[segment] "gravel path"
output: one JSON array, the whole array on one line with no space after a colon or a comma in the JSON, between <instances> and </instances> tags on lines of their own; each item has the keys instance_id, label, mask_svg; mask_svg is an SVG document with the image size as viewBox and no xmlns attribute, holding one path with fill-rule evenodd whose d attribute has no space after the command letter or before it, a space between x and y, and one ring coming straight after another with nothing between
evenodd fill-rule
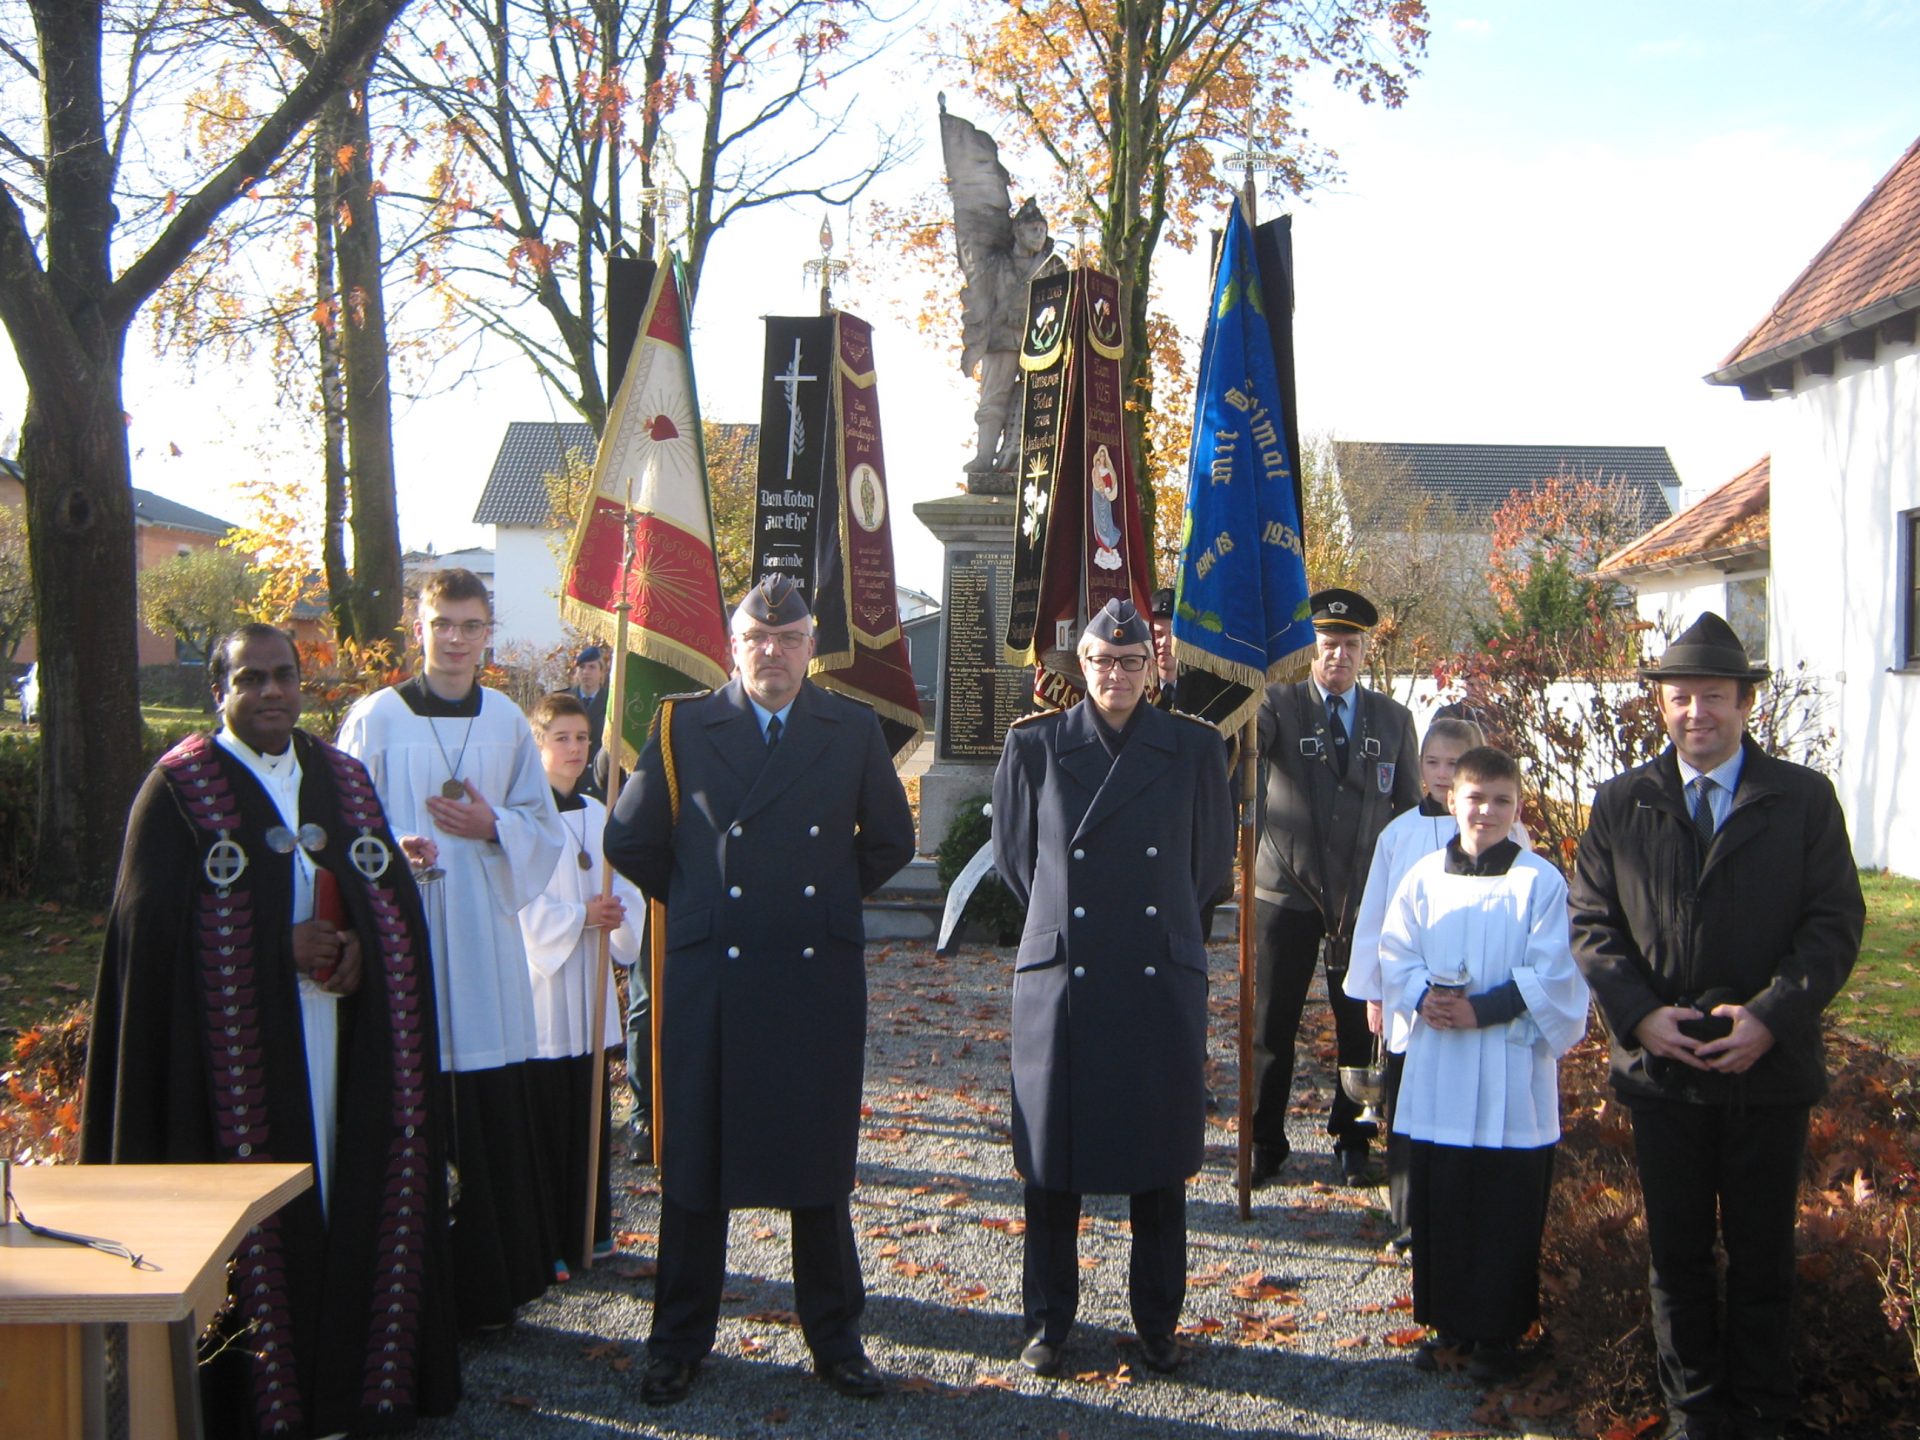
<instances>
[{"instance_id":1,"label":"gravel path","mask_svg":"<svg viewBox=\"0 0 1920 1440\"><path fill-rule=\"evenodd\" d=\"M464 1345L466 1399L457 1415L418 1427L423 1437L638 1435L685 1437L1034 1437L1038 1440L1179 1440L1230 1434L1380 1440L1486 1432L1471 1419L1479 1391L1462 1376L1423 1376L1409 1365L1411 1271L1384 1258L1384 1191L1340 1188L1318 1121L1325 1101L1297 1087L1292 1160L1280 1186L1257 1193L1253 1221L1239 1221L1233 1195L1234 954L1216 945L1210 1072L1223 1112L1210 1120L1207 1166L1189 1193L1189 1288L1182 1332L1189 1354L1175 1378L1161 1378L1135 1365L1126 1302L1126 1200L1089 1197L1083 1222L1081 1313L1067 1352L1068 1379L1038 1380L1020 1368L1020 1193L1008 1141L1010 953L972 946L945 960L921 946L899 945L870 951L870 1036L859 1185L852 1204L869 1294L864 1325L869 1354L891 1382L878 1402L846 1401L815 1381L792 1311L786 1216L774 1211L735 1215L718 1345L687 1402L660 1412L639 1402L658 1204L650 1172L617 1166L614 1185L623 1253L527 1307L513 1331ZM1331 1080L1330 1026L1321 1058L1302 1061L1306 1079Z\"/></svg>"}]
</instances>

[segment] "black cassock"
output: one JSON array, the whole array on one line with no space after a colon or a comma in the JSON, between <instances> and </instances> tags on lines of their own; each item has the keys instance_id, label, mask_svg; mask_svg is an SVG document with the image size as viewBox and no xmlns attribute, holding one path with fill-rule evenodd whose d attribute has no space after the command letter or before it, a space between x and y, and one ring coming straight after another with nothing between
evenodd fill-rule
<instances>
[{"instance_id":1,"label":"black cassock","mask_svg":"<svg viewBox=\"0 0 1920 1440\"><path fill-rule=\"evenodd\" d=\"M438 1052L426 934L416 891L363 767L341 752L297 730L301 820L326 832L312 859L335 876L363 954L360 989L339 1003L337 1126L329 1218L311 1188L242 1238L229 1287L234 1301L219 1329L232 1343L202 1371L207 1435L371 1433L408 1429L416 1417L448 1413L461 1396L448 1245ZM315 1151L304 1040L291 943L294 861L265 843L280 814L249 770L204 735L180 744L151 772L132 809L99 975L82 1126L83 1163L314 1163ZM349 860L349 845L366 835L385 846L391 862L377 879L365 879ZM222 889L209 874L209 856L223 836L244 851L247 866ZM139 1249L137 1214L124 1238Z\"/></svg>"}]
</instances>

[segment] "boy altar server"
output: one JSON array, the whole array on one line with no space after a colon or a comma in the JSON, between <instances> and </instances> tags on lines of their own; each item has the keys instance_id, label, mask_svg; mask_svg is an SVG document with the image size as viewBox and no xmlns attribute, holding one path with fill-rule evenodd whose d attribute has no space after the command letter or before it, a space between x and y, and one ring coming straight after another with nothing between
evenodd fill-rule
<instances>
[{"instance_id":1,"label":"boy altar server","mask_svg":"<svg viewBox=\"0 0 1920 1440\"><path fill-rule=\"evenodd\" d=\"M536 1052L535 1007L517 913L543 889L565 845L560 820L525 716L509 698L476 683L492 622L489 592L473 572L457 568L432 572L422 583L416 625L424 666L416 678L365 697L350 710L340 730L339 746L367 766L406 856L416 865L430 930L443 1070L450 1071L454 1122L451 1156L461 1184L453 1231L461 1326L495 1328L511 1323L514 1307L543 1293L559 1250L528 1097L526 1063Z\"/></svg>"},{"instance_id":2,"label":"boy altar server","mask_svg":"<svg viewBox=\"0 0 1920 1440\"><path fill-rule=\"evenodd\" d=\"M532 983L538 1057L530 1066L536 1117L557 1206L563 1261L583 1258L592 1083L594 982L599 966L599 933L608 930L612 959L629 968L639 956L639 939L632 921L643 913L644 900L624 878L615 877L611 894L603 895L603 840L607 815L603 802L581 790L592 747L588 706L571 691L542 696L529 718L566 835L567 846L544 891L519 912ZM597 1256L611 1251L610 1096L602 1083L593 1251ZM603 998L602 1043L606 1048L622 1044L621 1011L610 968Z\"/></svg>"},{"instance_id":3,"label":"boy altar server","mask_svg":"<svg viewBox=\"0 0 1920 1440\"><path fill-rule=\"evenodd\" d=\"M1411 1139L1408 1212L1413 1230L1414 1318L1437 1331L1437 1347L1469 1352L1475 1378L1495 1379L1519 1368L1517 1342L1538 1314L1538 1256L1559 1133L1557 1061L1585 1032L1589 992L1572 959L1565 883L1557 870L1510 838L1519 807L1518 767L1504 752L1482 746L1460 756L1450 798L1460 835L1412 866L1390 902L1379 943L1386 1023L1407 1029L1406 1064L1393 1128ZM1434 1345L1415 1358L1424 1368L1435 1368Z\"/></svg>"}]
</instances>

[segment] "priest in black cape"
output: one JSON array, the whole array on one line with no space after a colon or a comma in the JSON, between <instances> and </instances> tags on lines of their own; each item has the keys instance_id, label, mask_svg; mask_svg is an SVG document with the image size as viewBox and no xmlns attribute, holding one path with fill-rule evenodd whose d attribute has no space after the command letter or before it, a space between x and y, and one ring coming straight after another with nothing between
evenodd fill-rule
<instances>
[{"instance_id":1,"label":"priest in black cape","mask_svg":"<svg viewBox=\"0 0 1920 1440\"><path fill-rule=\"evenodd\" d=\"M231 1302L209 1343L218 1353L201 1371L207 1436L373 1434L409 1429L417 1417L449 1413L460 1399L434 1012L425 927L416 890L363 766L295 726L300 706L298 657L287 636L267 625L247 625L218 643L208 669L223 729L184 740L157 763L134 803L113 900L96 997L82 1124L83 1163L304 1163L316 1166L316 1183L242 1238L230 1278Z\"/></svg>"}]
</instances>

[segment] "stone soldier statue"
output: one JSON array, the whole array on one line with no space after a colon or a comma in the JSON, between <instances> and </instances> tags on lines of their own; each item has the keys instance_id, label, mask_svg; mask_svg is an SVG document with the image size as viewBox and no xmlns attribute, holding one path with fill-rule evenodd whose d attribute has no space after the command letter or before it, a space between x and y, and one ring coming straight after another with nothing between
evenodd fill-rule
<instances>
[{"instance_id":1,"label":"stone soldier statue","mask_svg":"<svg viewBox=\"0 0 1920 1440\"><path fill-rule=\"evenodd\" d=\"M1010 180L991 137L968 122L948 113L940 96L940 122L948 186L953 201L957 257L967 281L962 290L962 370L968 375L980 374L977 455L965 466L969 474L1012 474L1018 467L1024 386L1018 363L1030 281L1059 267L1041 210L1029 197L1015 213L1010 200Z\"/></svg>"},{"instance_id":2,"label":"stone soldier statue","mask_svg":"<svg viewBox=\"0 0 1920 1440\"><path fill-rule=\"evenodd\" d=\"M1263 784L1255 879L1257 940L1253 1183L1271 1183L1290 1154L1285 1122L1292 1085L1297 1027L1324 938L1329 1001L1335 1015L1340 1065L1368 1065L1373 1050L1363 1002L1348 997L1340 986L1375 839L1393 816L1419 803L1420 781L1413 718L1404 706L1356 683L1377 609L1356 591L1327 588L1309 598L1317 640L1308 680L1268 688L1257 718ZM1357 1125L1358 1108L1336 1087L1328 1127L1346 1180L1364 1180L1373 1127Z\"/></svg>"},{"instance_id":3,"label":"stone soldier statue","mask_svg":"<svg viewBox=\"0 0 1920 1440\"><path fill-rule=\"evenodd\" d=\"M1223 742L1211 725L1143 703L1152 658L1151 631L1129 602L1114 600L1092 619L1077 648L1088 680L1088 697L1068 709L1026 717L1009 730L993 787L993 843L997 870L1028 911L1013 980L1014 1161L1025 1182L1024 1364L1037 1374L1056 1374L1078 1301L1077 1225L1083 1193L1122 1193L1131 1196L1132 1246L1129 1295L1144 1365L1165 1373L1179 1364L1176 1328L1185 1287L1185 1183L1202 1165L1208 984L1201 908L1232 867L1234 827Z\"/></svg>"},{"instance_id":4,"label":"stone soldier statue","mask_svg":"<svg viewBox=\"0 0 1920 1440\"><path fill-rule=\"evenodd\" d=\"M751 590L732 616L734 678L721 689L667 704L608 828L604 851L615 868L668 908L662 1004L663 1192L655 1308L641 1398L654 1405L683 1399L714 1339L722 1293L729 1211L743 1207L791 1210L796 1310L819 1376L843 1395L879 1396L883 1383L864 1352L859 1325L865 1294L847 1204L854 1182L866 1030L863 900L913 856L913 818L877 718L869 708L805 680L814 645L813 618L790 579L771 576Z\"/></svg>"}]
</instances>

